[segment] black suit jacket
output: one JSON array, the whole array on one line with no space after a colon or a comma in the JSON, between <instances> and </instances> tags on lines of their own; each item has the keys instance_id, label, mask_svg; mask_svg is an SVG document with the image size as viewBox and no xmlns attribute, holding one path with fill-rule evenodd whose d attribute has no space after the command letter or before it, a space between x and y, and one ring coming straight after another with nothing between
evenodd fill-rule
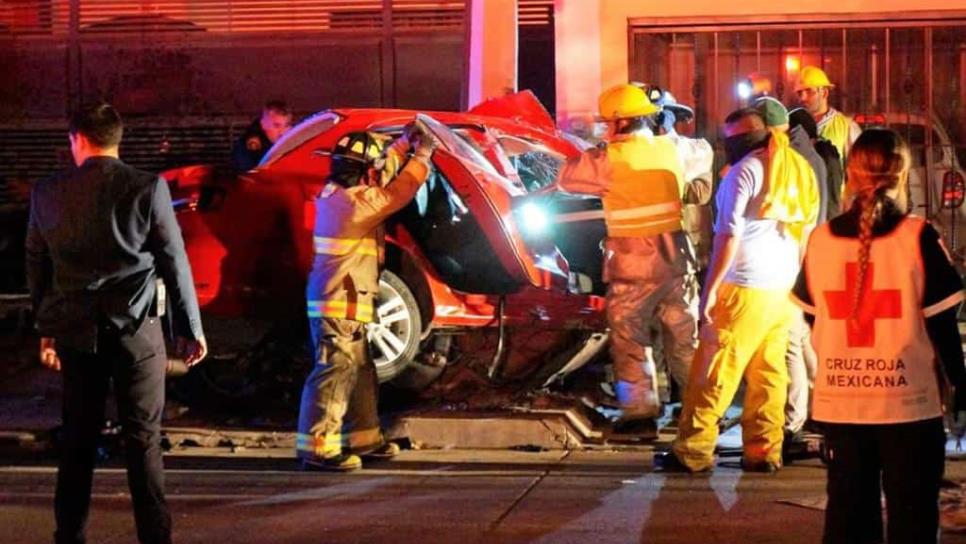
<instances>
[{"instance_id":1,"label":"black suit jacket","mask_svg":"<svg viewBox=\"0 0 966 544\"><path fill-rule=\"evenodd\" d=\"M89 158L81 166L38 183L33 189L26 243L27 275L40 334L56 338L58 344L95 353L100 325L109 324L118 330L134 333L156 301L156 277L163 278L176 333L195 340L203 335L199 311L191 273L166 182L155 175L138 170L117 159L102 156Z\"/></svg>"}]
</instances>

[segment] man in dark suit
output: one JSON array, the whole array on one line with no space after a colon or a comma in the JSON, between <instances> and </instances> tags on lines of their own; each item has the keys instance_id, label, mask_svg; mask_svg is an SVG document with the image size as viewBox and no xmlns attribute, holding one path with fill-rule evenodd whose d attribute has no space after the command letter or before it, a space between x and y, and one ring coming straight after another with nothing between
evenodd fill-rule
<instances>
[{"instance_id":1,"label":"man in dark suit","mask_svg":"<svg viewBox=\"0 0 966 544\"><path fill-rule=\"evenodd\" d=\"M167 360L160 318L166 306L172 314L178 349L189 367L207 354L194 287L168 186L160 177L130 167L117 158L123 128L119 113L107 103L79 110L71 119L68 133L76 168L39 183L33 189L26 245L27 275L41 336L39 357L44 365L63 372L63 442L55 497L56 543L83 543L89 508L97 439L103 420L109 383L113 381L126 452L128 476L139 540L143 543L168 543L171 539L171 521L164 497L160 426L164 403L164 383Z\"/></svg>"}]
</instances>

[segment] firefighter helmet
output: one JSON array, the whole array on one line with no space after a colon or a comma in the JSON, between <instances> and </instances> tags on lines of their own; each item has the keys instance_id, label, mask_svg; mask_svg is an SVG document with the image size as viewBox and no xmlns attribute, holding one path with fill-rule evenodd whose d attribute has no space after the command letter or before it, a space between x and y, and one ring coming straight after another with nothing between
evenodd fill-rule
<instances>
[{"instance_id":1,"label":"firefighter helmet","mask_svg":"<svg viewBox=\"0 0 966 544\"><path fill-rule=\"evenodd\" d=\"M368 169L372 166L379 167L378 162L381 158L385 145L385 139L380 135L367 132L352 132L341 137L331 151L331 157L330 178L344 187L351 187L357 185L367 175Z\"/></svg>"},{"instance_id":2,"label":"firefighter helmet","mask_svg":"<svg viewBox=\"0 0 966 544\"><path fill-rule=\"evenodd\" d=\"M601 119L609 121L623 119L649 116L659 112L660 108L651 101L644 90L632 84L621 84L610 88L602 93L599 98L599 111Z\"/></svg>"},{"instance_id":3,"label":"firefighter helmet","mask_svg":"<svg viewBox=\"0 0 966 544\"><path fill-rule=\"evenodd\" d=\"M827 75L822 69L814 66L806 66L800 71L800 76L795 86L795 92L809 88L816 89L826 87L834 87Z\"/></svg>"}]
</instances>

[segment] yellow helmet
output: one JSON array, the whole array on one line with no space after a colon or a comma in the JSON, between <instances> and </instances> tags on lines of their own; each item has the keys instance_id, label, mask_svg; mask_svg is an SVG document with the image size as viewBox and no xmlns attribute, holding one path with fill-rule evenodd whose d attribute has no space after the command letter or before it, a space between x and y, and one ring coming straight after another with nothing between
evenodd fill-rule
<instances>
[{"instance_id":1,"label":"yellow helmet","mask_svg":"<svg viewBox=\"0 0 966 544\"><path fill-rule=\"evenodd\" d=\"M598 99L600 117L605 120L612 120L648 116L659 112L660 108L651 101L644 90L634 85L628 84L619 84L603 92Z\"/></svg>"},{"instance_id":2,"label":"yellow helmet","mask_svg":"<svg viewBox=\"0 0 966 544\"><path fill-rule=\"evenodd\" d=\"M825 87L834 87L825 72L820 68L813 66L806 66L801 69L800 75L795 87L796 92L807 88L811 88L815 89Z\"/></svg>"}]
</instances>

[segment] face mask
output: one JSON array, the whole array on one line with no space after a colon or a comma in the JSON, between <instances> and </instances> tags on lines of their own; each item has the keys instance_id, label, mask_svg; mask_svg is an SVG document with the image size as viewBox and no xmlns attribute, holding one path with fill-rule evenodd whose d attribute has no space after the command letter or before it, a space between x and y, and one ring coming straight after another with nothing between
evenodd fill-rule
<instances>
[{"instance_id":1,"label":"face mask","mask_svg":"<svg viewBox=\"0 0 966 544\"><path fill-rule=\"evenodd\" d=\"M760 129L728 137L725 138L724 144L728 162L730 164L735 164L751 151L764 146L768 136L768 132L763 129Z\"/></svg>"}]
</instances>

